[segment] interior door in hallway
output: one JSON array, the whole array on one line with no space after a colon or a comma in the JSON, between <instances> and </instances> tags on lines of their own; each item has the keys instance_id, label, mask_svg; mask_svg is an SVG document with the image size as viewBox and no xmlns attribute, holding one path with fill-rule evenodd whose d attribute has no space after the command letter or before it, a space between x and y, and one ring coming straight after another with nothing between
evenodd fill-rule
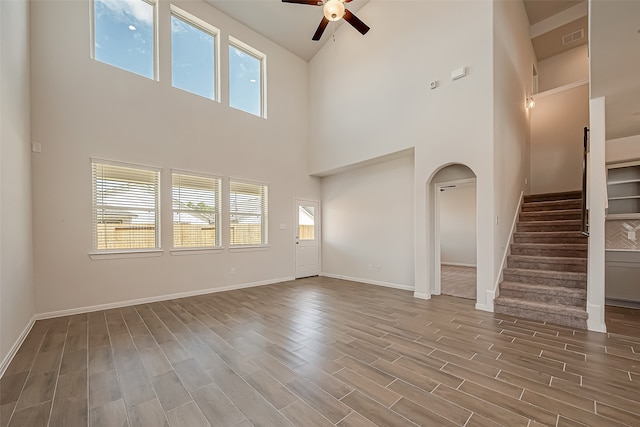
<instances>
[{"instance_id":1,"label":"interior door in hallway","mask_svg":"<svg viewBox=\"0 0 640 427\"><path fill-rule=\"evenodd\" d=\"M296 200L294 216L296 219L295 229L296 235L295 240L296 260L295 277L299 278L319 275L320 254L319 247L320 233L319 222L320 214L318 201Z\"/></svg>"}]
</instances>

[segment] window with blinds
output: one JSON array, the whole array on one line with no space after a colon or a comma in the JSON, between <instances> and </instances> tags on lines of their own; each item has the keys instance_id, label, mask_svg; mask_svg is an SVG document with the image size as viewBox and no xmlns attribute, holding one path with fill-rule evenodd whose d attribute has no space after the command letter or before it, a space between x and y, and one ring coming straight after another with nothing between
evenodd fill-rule
<instances>
[{"instance_id":1,"label":"window with blinds","mask_svg":"<svg viewBox=\"0 0 640 427\"><path fill-rule=\"evenodd\" d=\"M221 179L217 177L210 177L185 173L173 172L172 177L173 234L173 247L178 248L215 248L221 246L220 229Z\"/></svg>"},{"instance_id":2,"label":"window with blinds","mask_svg":"<svg viewBox=\"0 0 640 427\"><path fill-rule=\"evenodd\" d=\"M267 239L268 189L267 185L231 180L230 183L230 246L256 245L267 245Z\"/></svg>"},{"instance_id":3,"label":"window with blinds","mask_svg":"<svg viewBox=\"0 0 640 427\"><path fill-rule=\"evenodd\" d=\"M102 251L119 250L151 249L160 248L159 229L159 184L160 170L114 163L107 163L94 160L92 164L93 210L93 244L94 250Z\"/></svg>"}]
</instances>

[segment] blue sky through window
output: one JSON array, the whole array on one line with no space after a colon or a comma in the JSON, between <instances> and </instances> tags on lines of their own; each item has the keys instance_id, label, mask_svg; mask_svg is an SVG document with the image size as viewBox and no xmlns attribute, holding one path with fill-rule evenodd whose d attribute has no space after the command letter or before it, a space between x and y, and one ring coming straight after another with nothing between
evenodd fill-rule
<instances>
[{"instance_id":1,"label":"blue sky through window","mask_svg":"<svg viewBox=\"0 0 640 427\"><path fill-rule=\"evenodd\" d=\"M215 99L215 53L214 36L199 29L175 16L171 16L172 42L172 86L211 99Z\"/></svg>"},{"instance_id":2,"label":"blue sky through window","mask_svg":"<svg viewBox=\"0 0 640 427\"><path fill-rule=\"evenodd\" d=\"M229 88L230 106L258 116L261 116L261 60L230 44L229 49Z\"/></svg>"},{"instance_id":3,"label":"blue sky through window","mask_svg":"<svg viewBox=\"0 0 640 427\"><path fill-rule=\"evenodd\" d=\"M95 59L149 78L154 78L154 6L142 0L94 0L95 32Z\"/></svg>"},{"instance_id":4,"label":"blue sky through window","mask_svg":"<svg viewBox=\"0 0 640 427\"><path fill-rule=\"evenodd\" d=\"M155 4L142 0L94 0L94 23L95 59L131 72L153 79L155 75L154 53L155 33L154 35ZM211 99L215 99L220 96L216 92L215 36L172 14L171 19L171 32L172 86ZM229 45L229 106L258 116L262 116L262 59L234 45Z\"/></svg>"}]
</instances>

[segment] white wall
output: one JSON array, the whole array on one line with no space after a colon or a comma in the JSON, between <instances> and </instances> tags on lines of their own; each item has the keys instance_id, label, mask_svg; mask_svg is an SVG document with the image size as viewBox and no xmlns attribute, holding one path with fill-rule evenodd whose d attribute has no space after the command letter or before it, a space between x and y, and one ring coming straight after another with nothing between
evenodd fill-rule
<instances>
[{"instance_id":1,"label":"white wall","mask_svg":"<svg viewBox=\"0 0 640 427\"><path fill-rule=\"evenodd\" d=\"M90 59L90 1L32 2L32 47L33 139L42 144L42 153L35 156L33 168L35 253L38 312L48 312L171 294L281 280L294 276L293 198L320 199L319 179L307 175L308 95L308 64L208 5L198 1L177 2L181 8L221 29L221 61L222 103L214 102L171 87L169 2L159 2L159 81L150 80ZM269 249L265 251L172 256L168 250L171 246L170 168L262 181L269 184ZM90 157L130 162L162 167L162 257L94 261L87 256L92 249ZM227 43L229 34L267 54L268 119L263 119L228 107ZM229 225L223 214L223 230ZM222 243L229 240L225 232Z\"/></svg>"},{"instance_id":2,"label":"white wall","mask_svg":"<svg viewBox=\"0 0 640 427\"><path fill-rule=\"evenodd\" d=\"M533 194L578 190L582 188L583 138L583 128L589 125L589 88L587 84L571 89L536 98L536 106L531 112L531 191Z\"/></svg>"},{"instance_id":3,"label":"white wall","mask_svg":"<svg viewBox=\"0 0 640 427\"><path fill-rule=\"evenodd\" d=\"M0 137L1 141L0 216L1 243L0 250L0 374L21 335L29 325L34 313L34 290L32 232L30 115L29 86L29 1L0 1Z\"/></svg>"},{"instance_id":4,"label":"white wall","mask_svg":"<svg viewBox=\"0 0 640 427\"><path fill-rule=\"evenodd\" d=\"M610 140L607 140L605 145L606 161L608 163L620 162L640 159L640 135L636 135L628 137Z\"/></svg>"},{"instance_id":5,"label":"white wall","mask_svg":"<svg viewBox=\"0 0 640 427\"><path fill-rule=\"evenodd\" d=\"M590 116L590 153L589 157L588 194L589 226L587 288L587 311L589 316L587 322L588 329L593 331L606 332L605 315L605 222L606 188L605 143L606 124L605 101L604 97L589 100Z\"/></svg>"},{"instance_id":6,"label":"white wall","mask_svg":"<svg viewBox=\"0 0 640 427\"><path fill-rule=\"evenodd\" d=\"M414 289L413 262L414 257L413 208L413 155L399 158L322 178L322 216L323 220L322 241L322 274L349 278L367 282L379 283L409 289Z\"/></svg>"},{"instance_id":7,"label":"white wall","mask_svg":"<svg viewBox=\"0 0 640 427\"><path fill-rule=\"evenodd\" d=\"M490 225L493 214L493 195L492 116L490 102L492 95L492 7L490 2L462 1L455 2L441 1L418 2L412 1L369 2L357 15L367 23L384 22L375 26L363 37L348 26L342 26L336 33L336 42L328 42L310 62L311 129L310 163L312 172L321 173L409 148L415 147L414 204L415 259L414 264L416 296L429 297L435 282L433 235L433 200L430 180L439 169L449 164L460 163L469 166L478 177L479 205L479 221ZM493 282L491 252L485 251L488 255L478 273L479 282L487 284ZM479 233L478 240L483 247L492 247L492 228L487 226ZM467 67L467 76L454 82L450 77L452 70L462 66ZM428 83L438 79L439 87L431 91Z\"/></svg>"},{"instance_id":8,"label":"white wall","mask_svg":"<svg viewBox=\"0 0 640 427\"><path fill-rule=\"evenodd\" d=\"M535 57L529 36L527 15L522 2L504 1L493 1L493 26L494 30L493 47L493 139L494 173L493 177L494 215L491 223L496 224L494 229L493 286L487 293L486 300L489 305L501 273L511 236L512 228L521 194L528 191L525 181L529 174L530 143L529 136L529 118L525 105L525 100L530 94L532 83L532 73ZM490 222L486 222L478 228L488 227ZM477 304L481 303L480 288Z\"/></svg>"},{"instance_id":9,"label":"white wall","mask_svg":"<svg viewBox=\"0 0 640 427\"><path fill-rule=\"evenodd\" d=\"M446 264L469 266L476 266L476 189L475 182L459 184L438 193L440 228L440 239L441 263Z\"/></svg>"},{"instance_id":10,"label":"white wall","mask_svg":"<svg viewBox=\"0 0 640 427\"><path fill-rule=\"evenodd\" d=\"M588 45L585 44L538 62L537 68L538 72L538 92L542 92L576 82L589 79L588 49Z\"/></svg>"}]
</instances>

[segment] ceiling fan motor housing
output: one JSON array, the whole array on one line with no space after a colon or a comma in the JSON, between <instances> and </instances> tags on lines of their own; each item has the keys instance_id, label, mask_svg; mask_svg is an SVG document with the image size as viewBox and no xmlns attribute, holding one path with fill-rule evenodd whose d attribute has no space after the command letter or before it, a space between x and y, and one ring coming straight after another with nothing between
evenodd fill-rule
<instances>
[{"instance_id":1,"label":"ceiling fan motor housing","mask_svg":"<svg viewBox=\"0 0 640 427\"><path fill-rule=\"evenodd\" d=\"M328 0L324 5L323 9L324 15L328 20L332 21L336 21L340 19L344 16L345 12L345 7L342 1L338 0Z\"/></svg>"}]
</instances>

